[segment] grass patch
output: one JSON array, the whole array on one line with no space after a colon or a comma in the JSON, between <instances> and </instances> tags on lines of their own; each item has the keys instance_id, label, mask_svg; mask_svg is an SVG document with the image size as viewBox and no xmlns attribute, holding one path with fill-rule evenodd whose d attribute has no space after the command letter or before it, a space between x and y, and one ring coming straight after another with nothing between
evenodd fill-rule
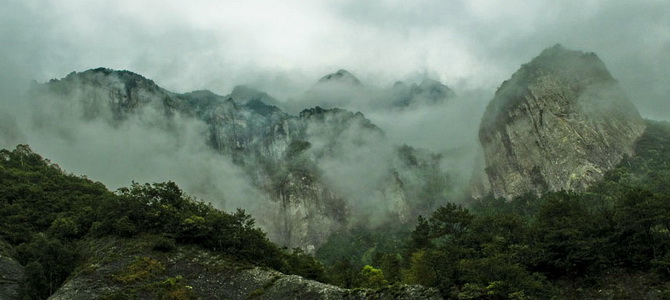
<instances>
[{"instance_id":1,"label":"grass patch","mask_svg":"<svg viewBox=\"0 0 670 300\"><path fill-rule=\"evenodd\" d=\"M112 280L119 283L128 284L145 280L151 278L153 278L165 272L165 267L159 260L144 256L134 258L136 259L130 264L121 270L119 274L112 276Z\"/></svg>"}]
</instances>

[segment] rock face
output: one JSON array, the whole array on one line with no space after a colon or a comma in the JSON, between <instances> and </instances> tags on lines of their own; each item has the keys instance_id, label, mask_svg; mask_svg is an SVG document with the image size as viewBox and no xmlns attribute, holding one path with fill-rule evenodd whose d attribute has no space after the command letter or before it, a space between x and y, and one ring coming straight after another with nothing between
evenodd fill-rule
<instances>
[{"instance_id":1,"label":"rock face","mask_svg":"<svg viewBox=\"0 0 670 300\"><path fill-rule=\"evenodd\" d=\"M604 172L614 167L624 156L633 154L633 144L645 128L644 122L617 82L610 74L603 63L595 54L572 51L557 45L543 51L540 55L521 67L512 77L501 85L487 108L480 125L479 138L484 151L486 177L489 181L491 191L495 197L512 198L527 192L540 194L546 191L567 190L582 191L595 181L601 179Z\"/></svg>"},{"instance_id":2,"label":"rock face","mask_svg":"<svg viewBox=\"0 0 670 300\"><path fill-rule=\"evenodd\" d=\"M123 128L124 122L135 117L142 117L141 125L169 132L180 132L180 120L198 123L203 129L200 137L216 152L233 162L243 170L247 180L266 197L253 201L268 201L264 203L250 203L245 209L252 213L274 241L291 248L300 247L309 251L323 243L331 232L347 225L348 220L414 220L418 214L428 214L448 187L446 183L438 189L424 184L429 177L446 182L445 175L439 169L440 157L410 147L398 148L387 141L383 132L362 114L340 109L323 109L319 107L305 109L297 115L290 115L272 104L278 102L266 93L238 85L229 95L223 96L207 91L198 91L182 94L174 93L161 88L152 81L132 72L100 68L79 73L73 73L62 79L35 86L33 93L40 106L51 106L47 113L62 110L76 111L71 115L83 122L102 120L114 127ZM319 85L342 84L355 86L361 83L349 73L342 70L323 78ZM414 88L416 93L427 97L449 92L437 83L428 82ZM58 127L55 121L42 127ZM37 118L37 122L44 122L47 118Z\"/></svg>"},{"instance_id":3,"label":"rock face","mask_svg":"<svg viewBox=\"0 0 670 300\"><path fill-rule=\"evenodd\" d=\"M349 290L292 275L288 275L275 271L241 264L221 255L196 247L180 246L168 253L151 250L151 244L138 239L132 240L113 238L90 240L85 247L88 259L78 269L49 299L53 300L104 299L372 299L441 299L437 290L420 286L396 286L378 290L357 289Z\"/></svg>"},{"instance_id":4,"label":"rock face","mask_svg":"<svg viewBox=\"0 0 670 300\"><path fill-rule=\"evenodd\" d=\"M0 300L10 300L19 299L19 294L21 286L21 283L24 279L24 267L14 258L15 254L13 252L11 245L1 240L0 241Z\"/></svg>"}]
</instances>

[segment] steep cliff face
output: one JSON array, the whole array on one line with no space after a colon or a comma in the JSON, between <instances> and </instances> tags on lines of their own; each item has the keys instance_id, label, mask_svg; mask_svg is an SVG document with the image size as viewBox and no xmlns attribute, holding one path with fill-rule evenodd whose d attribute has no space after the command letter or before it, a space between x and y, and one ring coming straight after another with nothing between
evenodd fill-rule
<instances>
[{"instance_id":1,"label":"steep cliff face","mask_svg":"<svg viewBox=\"0 0 670 300\"><path fill-rule=\"evenodd\" d=\"M79 118L81 122L104 120L112 126L121 128L127 120L141 119L137 126L151 126L156 130L180 132L180 120L188 120L202 128L200 138L206 141L213 151L232 161L244 171L245 180L264 194L265 199L250 199L249 207L273 240L285 246L312 249L324 241L330 233L346 225L349 219L379 221L384 218L398 218L403 221L414 220L416 215L428 213L439 198L449 186L445 185L440 189L425 185L433 176L444 179L439 170L439 157L423 153L410 147L403 148L404 153L386 140L384 133L361 114L341 109L324 109L317 107L304 110L297 115L290 115L272 104L278 102L266 93L242 86L236 87L229 95L223 96L207 91L198 91L182 94L173 93L159 87L152 81L134 73L100 68L79 73L73 73L62 79L36 86L33 93L41 105L59 106L59 111L70 110L69 117ZM441 97L449 91L434 81L413 88L414 93L423 97ZM342 71L323 78L319 84L326 85L332 82L361 85L350 73ZM57 126L59 116L39 119L50 120ZM414 164L405 163L403 157L413 156Z\"/></svg>"},{"instance_id":2,"label":"steep cliff face","mask_svg":"<svg viewBox=\"0 0 670 300\"><path fill-rule=\"evenodd\" d=\"M0 299L5 300L10 300L19 299L21 284L25 279L24 272L24 267L15 259L16 255L13 250L11 245L0 239Z\"/></svg>"},{"instance_id":3,"label":"steep cliff face","mask_svg":"<svg viewBox=\"0 0 670 300\"><path fill-rule=\"evenodd\" d=\"M604 172L614 167L624 156L633 154L633 144L645 128L644 122L617 82L610 74L603 63L595 54L572 51L557 45L543 51L540 55L520 68L512 77L501 85L487 108L480 125L479 138L484 151L487 178L492 192L497 197L511 198L527 192L539 194L545 191L566 190L582 191L595 181L601 178Z\"/></svg>"},{"instance_id":4,"label":"steep cliff face","mask_svg":"<svg viewBox=\"0 0 670 300\"><path fill-rule=\"evenodd\" d=\"M76 103L63 101L62 105L71 105L72 109L77 109L83 119L89 120L99 118L103 118L112 123L117 123L128 117L128 113L135 111L142 107L150 105L169 115L177 110L184 111L186 108L176 95L157 86L154 82L134 73L127 71L117 71L104 68L99 68L79 73L73 72L61 80L51 80L48 84L35 86L32 92L34 97L46 96L51 98L58 97L65 99L87 99Z\"/></svg>"}]
</instances>

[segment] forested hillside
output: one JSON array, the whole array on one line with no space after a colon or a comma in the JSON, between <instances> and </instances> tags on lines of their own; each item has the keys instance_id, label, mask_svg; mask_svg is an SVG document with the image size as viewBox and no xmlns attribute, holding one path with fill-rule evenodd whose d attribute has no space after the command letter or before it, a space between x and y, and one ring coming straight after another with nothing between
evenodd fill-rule
<instances>
[{"instance_id":1,"label":"forested hillside","mask_svg":"<svg viewBox=\"0 0 670 300\"><path fill-rule=\"evenodd\" d=\"M115 192L110 192L100 183L78 176L65 173L57 166L33 152L25 145L19 145L14 151L2 150L0 154L0 240L7 250L7 256L15 258L25 267L25 280L22 284L21 291L23 299L44 299L56 291L69 276L81 271L81 263L87 260L83 250L91 240L111 236L144 240L156 251L172 252L178 245L195 245L231 258L236 264L267 267L287 273L324 281L322 268L314 259L298 251L291 253L268 241L264 233L255 227L251 216L240 210L231 214L216 209L183 193L177 185L172 182L149 184L134 184L129 188L123 188Z\"/></svg>"},{"instance_id":2,"label":"forested hillside","mask_svg":"<svg viewBox=\"0 0 670 300\"><path fill-rule=\"evenodd\" d=\"M344 286L376 286L399 282L420 284L439 288L444 297L462 299L582 299L586 298L649 299L670 297L670 205L670 123L647 121L647 130L635 144L635 157L627 157L601 181L584 193L562 191L548 193L541 197L528 194L509 200L490 196L482 199L465 201L462 205L448 204L436 210L429 216L419 217L417 226L410 232L389 224L374 230L353 230L335 235L317 251L317 257L326 263L335 283Z\"/></svg>"}]
</instances>

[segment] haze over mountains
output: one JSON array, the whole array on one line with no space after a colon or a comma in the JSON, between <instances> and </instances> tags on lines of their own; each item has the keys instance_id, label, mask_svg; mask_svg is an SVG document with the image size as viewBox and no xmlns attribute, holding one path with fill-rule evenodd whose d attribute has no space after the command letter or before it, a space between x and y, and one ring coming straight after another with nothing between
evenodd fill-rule
<instances>
[{"instance_id":1,"label":"haze over mountains","mask_svg":"<svg viewBox=\"0 0 670 300\"><path fill-rule=\"evenodd\" d=\"M207 91L178 94L162 89L152 81L132 72L100 68L79 73L73 73L62 79L35 86L30 95L33 105L41 108L33 115L32 125L41 137L37 143L52 149L50 143L82 146L92 158L88 164L100 170L97 176L110 178L108 170L119 173L114 175L127 180L158 169L193 193L229 210L241 207L252 213L275 241L285 245L313 249L325 240L330 232L355 224L374 226L393 220L407 223L420 214L427 214L451 194L456 194L447 173L441 169L441 154L402 145L395 145L386 138L384 132L359 113L336 108L324 109L318 106L301 111L298 115L290 115L273 105L278 102L265 93L245 87L236 87L229 96L220 96ZM405 102L421 101L420 105L436 105L448 100L453 94L447 87L434 81L425 81L420 85L394 89L403 91L400 95ZM315 89L330 83L327 78L315 84ZM397 109L395 100L391 101L386 110ZM368 90L371 95L391 92ZM339 89L346 93L348 85ZM98 144L106 149L97 149Z\"/></svg>"},{"instance_id":2,"label":"haze over mountains","mask_svg":"<svg viewBox=\"0 0 670 300\"><path fill-rule=\"evenodd\" d=\"M474 186L474 196L480 197L492 192L495 196L510 198L531 190L540 195L544 191L567 189L582 190L619 162L624 154L632 155L631 146L644 127L638 114L596 55L570 51L558 45L546 50L503 84L487 109L480 128L476 102L463 98L444 84L429 78L413 83L399 82L388 88L369 87L344 69L324 76L294 102L306 105L299 113L292 114L280 109L287 104L251 87L238 86L226 97L205 90L180 94L165 90L152 81L136 73L101 68L70 74L64 78L34 85L29 95L29 117L21 120L28 136L26 141L38 149L48 149L49 155L69 168L114 186L125 186L129 180L152 182L174 180L189 192L227 210L243 207L257 217L272 239L284 245L315 249L333 232L353 225L376 226L389 222L410 222L449 201L464 201ZM399 140L393 131L404 126L416 128L411 119L429 122L416 133L432 138L446 135L449 148L418 148ZM5 126L5 143L19 142L24 134L16 125ZM385 115L387 131L379 127L364 115L368 110L374 116ZM476 138L477 127L483 148L483 159ZM439 120L454 125L441 127Z\"/></svg>"},{"instance_id":3,"label":"haze over mountains","mask_svg":"<svg viewBox=\"0 0 670 300\"><path fill-rule=\"evenodd\" d=\"M666 298L670 259L670 197L670 127L654 120L670 120L670 0L556 2L550 0L484 1L290 0L274 3L266 1L162 1L8 0L0 13L0 136L2 188L0 211L0 291L42 300L55 292L64 300L90 293L118 298L162 297L147 287L197 291L191 299L217 293L218 297L248 299L325 295L361 298L393 294L455 298ZM240 270L238 265L267 267L346 288L340 289L270 272ZM122 273L139 265L157 273L132 284L134 272ZM228 215L191 199L190 194L230 213L243 207L257 223L240 213ZM379 288L391 282L396 288L359 291L348 288ZM214 278L225 284L207 285ZM275 245L256 226L262 226ZM303 250L281 250L281 245Z\"/></svg>"},{"instance_id":4,"label":"haze over mountains","mask_svg":"<svg viewBox=\"0 0 670 300\"><path fill-rule=\"evenodd\" d=\"M273 242L313 254L323 246L332 247L331 237L343 232L415 226L418 215L431 215L431 220L455 205L449 203L485 198L489 201L513 201L517 196L533 197L564 190L581 192L602 180L605 173L636 154L637 141L647 126L622 89L596 54L572 50L556 45L546 49L502 84L482 114L466 115L477 104L469 103L446 85L430 78L413 83L397 83L387 88L369 87L345 70L325 75L295 101L309 106L294 114L281 109L286 104L265 92L238 85L225 97L206 90L181 93L170 92L140 74L103 68L71 73L65 77L44 83L34 83L24 99L23 118L3 124L3 143L27 142L52 152L55 160L93 170L89 174L103 180L163 181L174 180L188 192L229 211L241 207L253 215ZM455 132L466 138L449 140L450 148L428 149L398 142L360 111L349 111L347 107L398 118L395 123L419 113L436 112L472 123L477 123L478 136L473 128ZM444 129L440 127L424 127L424 131ZM427 221L418 217L419 227ZM318 291L331 289L323 285Z\"/></svg>"}]
</instances>

